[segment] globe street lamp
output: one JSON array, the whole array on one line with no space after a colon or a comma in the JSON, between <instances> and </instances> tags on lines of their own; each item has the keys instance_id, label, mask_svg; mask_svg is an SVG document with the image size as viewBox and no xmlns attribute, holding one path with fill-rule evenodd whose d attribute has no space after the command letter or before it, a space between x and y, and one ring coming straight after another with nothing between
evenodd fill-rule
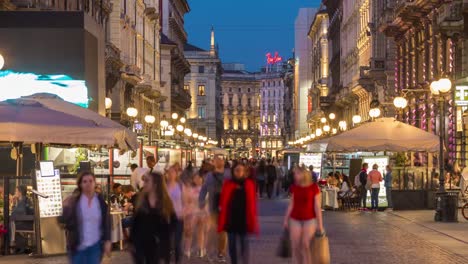
<instances>
[{"instance_id":1,"label":"globe street lamp","mask_svg":"<svg viewBox=\"0 0 468 264\"><path fill-rule=\"evenodd\" d=\"M374 119L380 116L381 114L381 112L379 108L372 108L371 110L370 108L369 115L372 119Z\"/></svg>"},{"instance_id":2,"label":"globe street lamp","mask_svg":"<svg viewBox=\"0 0 468 264\"><path fill-rule=\"evenodd\" d=\"M112 117L110 115L112 104L112 100L110 98L106 97L105 100L105 104L106 116Z\"/></svg>"},{"instance_id":3,"label":"globe street lamp","mask_svg":"<svg viewBox=\"0 0 468 264\"><path fill-rule=\"evenodd\" d=\"M340 121L338 125L340 130L342 131L346 131L347 129L347 125L346 121L342 120L344 121Z\"/></svg>"},{"instance_id":4,"label":"globe street lamp","mask_svg":"<svg viewBox=\"0 0 468 264\"><path fill-rule=\"evenodd\" d=\"M177 120L178 118L178 114L176 113L172 113L172 115L171 116L173 120Z\"/></svg>"},{"instance_id":5,"label":"globe street lamp","mask_svg":"<svg viewBox=\"0 0 468 264\"><path fill-rule=\"evenodd\" d=\"M333 120L337 117L336 116L334 113L330 113L329 115L329 119L332 120Z\"/></svg>"},{"instance_id":6,"label":"globe street lamp","mask_svg":"<svg viewBox=\"0 0 468 264\"><path fill-rule=\"evenodd\" d=\"M132 125L132 130L135 131L134 122L135 124L135 119L138 114L138 110L136 108L132 107L128 107L126 111L126 114L130 117Z\"/></svg>"},{"instance_id":7,"label":"globe street lamp","mask_svg":"<svg viewBox=\"0 0 468 264\"><path fill-rule=\"evenodd\" d=\"M328 120L324 117L322 117L320 121L321 121L321 123L325 124L327 121Z\"/></svg>"},{"instance_id":8,"label":"globe street lamp","mask_svg":"<svg viewBox=\"0 0 468 264\"><path fill-rule=\"evenodd\" d=\"M402 114L403 109L407 107L408 101L403 97L402 97L398 96L400 97L395 97L393 101L394 106L397 108L398 112L398 113L399 119Z\"/></svg>"},{"instance_id":9,"label":"globe street lamp","mask_svg":"<svg viewBox=\"0 0 468 264\"><path fill-rule=\"evenodd\" d=\"M353 124L355 125L360 123L362 119L360 115L354 115L352 118Z\"/></svg>"},{"instance_id":10,"label":"globe street lamp","mask_svg":"<svg viewBox=\"0 0 468 264\"><path fill-rule=\"evenodd\" d=\"M323 132L322 133L322 129L318 128L317 127L315 135L318 137L320 137L321 136Z\"/></svg>"},{"instance_id":11,"label":"globe street lamp","mask_svg":"<svg viewBox=\"0 0 468 264\"><path fill-rule=\"evenodd\" d=\"M325 125L323 128L323 131L327 133L330 132L331 129L329 125Z\"/></svg>"}]
</instances>

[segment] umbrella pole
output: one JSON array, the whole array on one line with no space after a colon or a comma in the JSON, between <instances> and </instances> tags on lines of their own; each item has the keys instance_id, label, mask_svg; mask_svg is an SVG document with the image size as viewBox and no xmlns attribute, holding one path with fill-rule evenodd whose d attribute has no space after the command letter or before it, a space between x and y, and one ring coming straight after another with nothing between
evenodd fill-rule
<instances>
[{"instance_id":1,"label":"umbrella pole","mask_svg":"<svg viewBox=\"0 0 468 264\"><path fill-rule=\"evenodd\" d=\"M16 142L14 145L17 154L16 161L16 176L18 176L18 177L23 175L23 143L21 142Z\"/></svg>"}]
</instances>

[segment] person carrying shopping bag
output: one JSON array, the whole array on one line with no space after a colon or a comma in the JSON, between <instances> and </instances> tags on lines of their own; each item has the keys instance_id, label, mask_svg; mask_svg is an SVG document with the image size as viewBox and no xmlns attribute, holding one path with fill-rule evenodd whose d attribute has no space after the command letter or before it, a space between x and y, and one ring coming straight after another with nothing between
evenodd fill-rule
<instances>
[{"instance_id":1,"label":"person carrying shopping bag","mask_svg":"<svg viewBox=\"0 0 468 264\"><path fill-rule=\"evenodd\" d=\"M297 168L294 172L294 183L291 187L291 199L284 220L284 228L288 228L290 233L293 262L300 264L311 264L311 257L310 242L316 232L321 233L325 232L324 231L321 204L321 195L320 190L317 184L312 182L312 176L310 172L303 168Z\"/></svg>"}]
</instances>

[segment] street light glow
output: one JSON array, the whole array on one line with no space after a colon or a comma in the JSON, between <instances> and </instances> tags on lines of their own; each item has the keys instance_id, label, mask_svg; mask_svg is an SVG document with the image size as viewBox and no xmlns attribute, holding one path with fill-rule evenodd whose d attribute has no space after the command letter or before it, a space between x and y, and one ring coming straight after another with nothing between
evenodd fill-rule
<instances>
[{"instance_id":1,"label":"street light glow","mask_svg":"<svg viewBox=\"0 0 468 264\"><path fill-rule=\"evenodd\" d=\"M328 120L324 117L322 117L320 121L322 122L320 123L326 123L327 121Z\"/></svg>"},{"instance_id":2,"label":"street light glow","mask_svg":"<svg viewBox=\"0 0 468 264\"><path fill-rule=\"evenodd\" d=\"M321 136L323 132L322 133L322 129L318 128L317 127L315 135L318 137L320 137Z\"/></svg>"},{"instance_id":3,"label":"street light glow","mask_svg":"<svg viewBox=\"0 0 468 264\"><path fill-rule=\"evenodd\" d=\"M372 118L376 118L380 116L381 114L381 112L379 108L372 108L374 109L370 109L369 114L370 117Z\"/></svg>"},{"instance_id":4,"label":"street light glow","mask_svg":"<svg viewBox=\"0 0 468 264\"><path fill-rule=\"evenodd\" d=\"M178 118L178 114L176 113L172 113L172 117L171 115L172 119L176 120Z\"/></svg>"},{"instance_id":5,"label":"street light glow","mask_svg":"<svg viewBox=\"0 0 468 264\"><path fill-rule=\"evenodd\" d=\"M186 123L186 118L185 117L182 117L181 116L180 121L182 124Z\"/></svg>"},{"instance_id":6,"label":"street light glow","mask_svg":"<svg viewBox=\"0 0 468 264\"><path fill-rule=\"evenodd\" d=\"M110 98L106 97L105 100L105 109L108 110L112 107L112 100Z\"/></svg>"},{"instance_id":7,"label":"street light glow","mask_svg":"<svg viewBox=\"0 0 468 264\"><path fill-rule=\"evenodd\" d=\"M149 124L153 124L155 121L155 116L151 115L146 115L144 119L145 119L145 122Z\"/></svg>"},{"instance_id":8,"label":"street light glow","mask_svg":"<svg viewBox=\"0 0 468 264\"><path fill-rule=\"evenodd\" d=\"M352 118L353 123L356 124L360 123L362 119L360 115L354 115Z\"/></svg>"},{"instance_id":9,"label":"street light glow","mask_svg":"<svg viewBox=\"0 0 468 264\"><path fill-rule=\"evenodd\" d=\"M329 119L332 120L333 120L337 117L336 116L334 113L330 113L329 115Z\"/></svg>"},{"instance_id":10,"label":"street light glow","mask_svg":"<svg viewBox=\"0 0 468 264\"><path fill-rule=\"evenodd\" d=\"M179 124L179 125L176 126L176 130L179 132L181 132L185 129L184 128L183 126Z\"/></svg>"},{"instance_id":11,"label":"street light glow","mask_svg":"<svg viewBox=\"0 0 468 264\"><path fill-rule=\"evenodd\" d=\"M165 120L161 120L160 122L160 126L165 129L166 128L169 126L169 122Z\"/></svg>"},{"instance_id":12,"label":"street light glow","mask_svg":"<svg viewBox=\"0 0 468 264\"><path fill-rule=\"evenodd\" d=\"M406 101L408 100L403 97L395 97L393 101L395 107L399 109L403 109L407 107L408 102Z\"/></svg>"},{"instance_id":13,"label":"street light glow","mask_svg":"<svg viewBox=\"0 0 468 264\"><path fill-rule=\"evenodd\" d=\"M126 112L128 116L134 118L138 115L138 111L137 109L133 107L128 107L130 108L127 108Z\"/></svg>"},{"instance_id":14,"label":"street light glow","mask_svg":"<svg viewBox=\"0 0 468 264\"><path fill-rule=\"evenodd\" d=\"M329 125L326 125L323 127L323 131L326 132L330 132L330 128L331 129Z\"/></svg>"}]
</instances>

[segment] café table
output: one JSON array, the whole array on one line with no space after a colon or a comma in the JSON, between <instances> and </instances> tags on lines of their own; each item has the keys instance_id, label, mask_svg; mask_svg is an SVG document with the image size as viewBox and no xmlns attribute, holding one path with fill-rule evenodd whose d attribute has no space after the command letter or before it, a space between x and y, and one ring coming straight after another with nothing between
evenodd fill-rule
<instances>
[{"instance_id":1,"label":"caf\u00e9 table","mask_svg":"<svg viewBox=\"0 0 468 264\"><path fill-rule=\"evenodd\" d=\"M123 243L124 237L122 224L122 220L124 216L125 215L123 211L117 210L115 211L111 211L110 216L111 214L111 242L114 243L119 243L120 250L123 250Z\"/></svg>"},{"instance_id":2,"label":"caf\u00e9 table","mask_svg":"<svg viewBox=\"0 0 468 264\"><path fill-rule=\"evenodd\" d=\"M328 208L337 209L339 208L338 199L338 188L332 187L326 187L321 190L322 196L322 208Z\"/></svg>"}]
</instances>

